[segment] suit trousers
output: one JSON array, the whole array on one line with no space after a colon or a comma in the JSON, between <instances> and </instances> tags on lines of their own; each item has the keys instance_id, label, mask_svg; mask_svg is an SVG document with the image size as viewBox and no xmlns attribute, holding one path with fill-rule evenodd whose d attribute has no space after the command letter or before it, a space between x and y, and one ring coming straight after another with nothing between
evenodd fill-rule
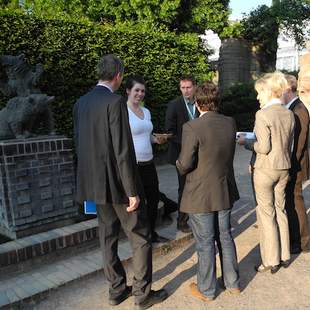
<instances>
[{"instance_id":1,"label":"suit trousers","mask_svg":"<svg viewBox=\"0 0 310 310\"><path fill-rule=\"evenodd\" d=\"M291 249L302 250L308 248L309 244L310 236L308 219L304 203L302 192L302 177L301 173L296 173L291 175L291 177L286 187L286 208L288 219L289 226L290 238Z\"/></svg>"},{"instance_id":2,"label":"suit trousers","mask_svg":"<svg viewBox=\"0 0 310 310\"><path fill-rule=\"evenodd\" d=\"M180 212L180 206L184 188L186 179L186 175L180 175L180 174L177 168L176 168L178 179L178 216L177 223L179 224L177 225L182 227L183 225L187 224L189 217L187 213Z\"/></svg>"},{"instance_id":3,"label":"suit trousers","mask_svg":"<svg viewBox=\"0 0 310 310\"><path fill-rule=\"evenodd\" d=\"M138 209L132 212L126 212L126 205L116 205L112 204L102 205L97 205L97 209L99 229L99 236L104 265L104 274L109 283L109 290L110 298L114 299L120 296L126 287L126 273L118 255L118 244L120 229L122 227L130 242L133 252L133 269L134 275L132 287L132 292L136 299L136 303L140 303L144 301L150 292L152 279L152 252L149 227L144 203L141 203Z\"/></svg>"},{"instance_id":4,"label":"suit trousers","mask_svg":"<svg viewBox=\"0 0 310 310\"><path fill-rule=\"evenodd\" d=\"M288 181L288 170L276 170L260 168L254 168L254 184L257 202L256 213L260 231L260 248L262 263L265 266L274 266L279 264L281 259L283 261L290 259L289 229L287 216L285 208L285 188Z\"/></svg>"}]
</instances>

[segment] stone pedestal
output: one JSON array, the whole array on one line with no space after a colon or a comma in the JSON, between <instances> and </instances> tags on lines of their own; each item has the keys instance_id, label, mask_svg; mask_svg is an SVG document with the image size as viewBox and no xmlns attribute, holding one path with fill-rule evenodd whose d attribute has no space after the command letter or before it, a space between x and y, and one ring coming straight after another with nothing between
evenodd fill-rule
<instances>
[{"instance_id":1,"label":"stone pedestal","mask_svg":"<svg viewBox=\"0 0 310 310\"><path fill-rule=\"evenodd\" d=\"M74 188L75 182L71 139L66 138L62 136L49 136L20 140L12 140L0 141L0 233L14 239L66 225L74 222L74 218L78 215L78 210L73 201Z\"/></svg>"}]
</instances>

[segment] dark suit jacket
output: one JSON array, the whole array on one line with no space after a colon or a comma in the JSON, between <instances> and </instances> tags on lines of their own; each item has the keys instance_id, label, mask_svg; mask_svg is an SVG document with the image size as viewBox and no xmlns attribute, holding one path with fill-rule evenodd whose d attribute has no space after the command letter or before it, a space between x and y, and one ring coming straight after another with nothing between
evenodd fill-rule
<instances>
[{"instance_id":1,"label":"dark suit jacket","mask_svg":"<svg viewBox=\"0 0 310 310\"><path fill-rule=\"evenodd\" d=\"M165 126L166 131L173 134L172 138L168 140L168 162L174 165L178 157L181 150L182 134L182 128L183 124L189 121L188 111L185 105L184 98L181 96L169 102L166 113ZM195 113L195 117L200 116L198 111L196 108Z\"/></svg>"},{"instance_id":2,"label":"dark suit jacket","mask_svg":"<svg viewBox=\"0 0 310 310\"><path fill-rule=\"evenodd\" d=\"M291 105L289 109L293 111L295 119L294 142L294 147L292 153L290 175L298 173L298 177L302 178L302 181L305 181L309 179L309 162L308 145L309 123L309 114L307 109L301 101L297 98Z\"/></svg>"},{"instance_id":3,"label":"dark suit jacket","mask_svg":"<svg viewBox=\"0 0 310 310\"><path fill-rule=\"evenodd\" d=\"M92 200L99 204L105 204L109 203L120 204L128 202L127 196L135 196L138 194L137 183L137 172L135 155L132 138L129 126L127 106L125 101L122 97L111 92L108 88L101 86L97 86L77 101L74 107L74 125L76 148L78 160L77 167L77 201L82 204L84 200Z\"/></svg>"},{"instance_id":4,"label":"dark suit jacket","mask_svg":"<svg viewBox=\"0 0 310 310\"><path fill-rule=\"evenodd\" d=\"M239 199L239 195L234 175L233 164L235 149L236 126L235 122L232 118L213 112L208 112L202 116L185 124L183 128L182 149L177 164L180 174L186 174L186 182L182 197L180 211L187 213L203 213L228 209L232 207L233 202Z\"/></svg>"}]
</instances>

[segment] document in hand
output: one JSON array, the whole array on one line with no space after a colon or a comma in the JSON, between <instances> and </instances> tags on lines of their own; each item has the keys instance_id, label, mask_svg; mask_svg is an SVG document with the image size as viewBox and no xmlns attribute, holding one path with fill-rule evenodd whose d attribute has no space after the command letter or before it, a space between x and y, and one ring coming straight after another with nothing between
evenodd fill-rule
<instances>
[{"instance_id":1,"label":"document in hand","mask_svg":"<svg viewBox=\"0 0 310 310\"><path fill-rule=\"evenodd\" d=\"M237 139L241 136L245 136L246 139L256 139L255 133L253 132L237 132L236 135L236 139Z\"/></svg>"},{"instance_id":2,"label":"document in hand","mask_svg":"<svg viewBox=\"0 0 310 310\"><path fill-rule=\"evenodd\" d=\"M96 203L94 201L86 200L88 201L84 201L84 213L87 214L97 214L96 207Z\"/></svg>"}]
</instances>

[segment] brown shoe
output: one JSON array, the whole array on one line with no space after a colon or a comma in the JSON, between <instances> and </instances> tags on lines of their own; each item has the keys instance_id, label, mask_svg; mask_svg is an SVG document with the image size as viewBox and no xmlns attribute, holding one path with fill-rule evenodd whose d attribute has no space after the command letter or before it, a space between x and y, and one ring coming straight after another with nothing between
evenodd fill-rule
<instances>
[{"instance_id":1,"label":"brown shoe","mask_svg":"<svg viewBox=\"0 0 310 310\"><path fill-rule=\"evenodd\" d=\"M213 300L215 298L209 297L208 297L203 294L199 291L196 283L191 283L190 286L191 294L195 297L205 302L209 302Z\"/></svg>"},{"instance_id":2,"label":"brown shoe","mask_svg":"<svg viewBox=\"0 0 310 310\"><path fill-rule=\"evenodd\" d=\"M235 295L239 295L241 292L240 288L227 288L227 290L230 294Z\"/></svg>"}]
</instances>

